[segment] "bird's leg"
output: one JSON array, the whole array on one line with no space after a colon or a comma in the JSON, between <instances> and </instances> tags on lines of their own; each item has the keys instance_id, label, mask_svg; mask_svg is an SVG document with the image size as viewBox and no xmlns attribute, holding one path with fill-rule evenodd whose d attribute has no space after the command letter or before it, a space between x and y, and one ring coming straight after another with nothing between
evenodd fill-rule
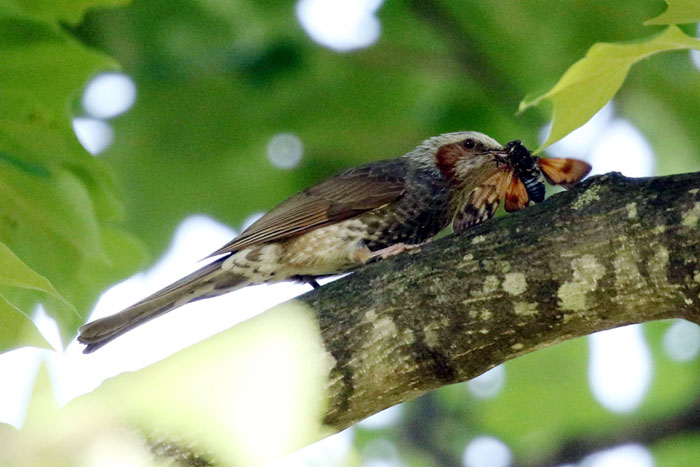
<instances>
[{"instance_id":1,"label":"bird's leg","mask_svg":"<svg viewBox=\"0 0 700 467\"><path fill-rule=\"evenodd\" d=\"M379 258L384 259L408 251L418 248L424 245L429 242L428 241L416 244L397 243L385 248L372 252L369 257L368 260Z\"/></svg>"},{"instance_id":2,"label":"bird's leg","mask_svg":"<svg viewBox=\"0 0 700 467\"><path fill-rule=\"evenodd\" d=\"M310 285L314 289L318 288L321 286L320 285L317 281L316 276L306 275L297 275L289 278L289 279L297 281L301 283Z\"/></svg>"}]
</instances>

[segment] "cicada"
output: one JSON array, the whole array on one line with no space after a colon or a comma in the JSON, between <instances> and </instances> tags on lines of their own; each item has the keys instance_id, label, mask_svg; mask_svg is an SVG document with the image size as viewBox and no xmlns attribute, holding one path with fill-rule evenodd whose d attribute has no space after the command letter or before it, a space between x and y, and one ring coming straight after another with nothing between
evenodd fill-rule
<instances>
[{"instance_id":1,"label":"cicada","mask_svg":"<svg viewBox=\"0 0 700 467\"><path fill-rule=\"evenodd\" d=\"M460 233L491 218L495 213L501 201L504 200L504 208L508 213L526 208L532 202L539 203L545 199L545 180L550 184L563 186L567 188L583 179L591 170L591 165L579 159L565 158L541 158L533 155L518 139L505 144L503 155L495 155L496 167L491 175L479 186L470 192L464 205L457 214L453 222L453 228L456 233Z\"/></svg>"}]
</instances>

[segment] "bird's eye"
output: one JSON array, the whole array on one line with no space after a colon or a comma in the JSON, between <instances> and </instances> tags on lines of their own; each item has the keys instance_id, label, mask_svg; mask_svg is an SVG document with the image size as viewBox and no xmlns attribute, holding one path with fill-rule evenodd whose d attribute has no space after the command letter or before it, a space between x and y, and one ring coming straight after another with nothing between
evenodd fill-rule
<instances>
[{"instance_id":1,"label":"bird's eye","mask_svg":"<svg viewBox=\"0 0 700 467\"><path fill-rule=\"evenodd\" d=\"M461 142L462 146L467 149L474 149L476 145L476 142L472 139L466 139Z\"/></svg>"}]
</instances>

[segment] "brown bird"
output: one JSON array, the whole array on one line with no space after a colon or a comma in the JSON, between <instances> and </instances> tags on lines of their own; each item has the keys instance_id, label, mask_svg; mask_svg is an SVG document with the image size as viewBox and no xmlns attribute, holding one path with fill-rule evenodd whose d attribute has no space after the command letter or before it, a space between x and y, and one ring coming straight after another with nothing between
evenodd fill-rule
<instances>
[{"instance_id":1,"label":"brown bird","mask_svg":"<svg viewBox=\"0 0 700 467\"><path fill-rule=\"evenodd\" d=\"M143 323L190 302L223 294L251 285L291 280L306 282L317 287L316 278L347 272L375 258L385 258L428 240L452 222L458 212L463 211L470 193L484 182L507 155L503 146L488 136L477 132L457 132L445 134L427 139L412 151L396 159L375 162L351 169L296 194L271 210L232 241L210 255L217 259L191 274L118 313L89 323L80 328L78 340L87 346L83 353L92 352L124 333Z\"/></svg>"}]
</instances>

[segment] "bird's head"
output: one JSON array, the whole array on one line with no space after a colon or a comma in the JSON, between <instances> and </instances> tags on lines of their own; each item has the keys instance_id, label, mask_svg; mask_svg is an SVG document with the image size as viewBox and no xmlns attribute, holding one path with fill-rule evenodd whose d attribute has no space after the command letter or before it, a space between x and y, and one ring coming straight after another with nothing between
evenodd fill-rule
<instances>
[{"instance_id":1,"label":"bird's head","mask_svg":"<svg viewBox=\"0 0 700 467\"><path fill-rule=\"evenodd\" d=\"M469 178L471 173L476 169L490 164L504 155L504 147L492 138L482 133L470 131L444 134L434 138L435 149L433 155L434 163L445 178L451 181L461 182Z\"/></svg>"},{"instance_id":2,"label":"bird's head","mask_svg":"<svg viewBox=\"0 0 700 467\"><path fill-rule=\"evenodd\" d=\"M444 134L430 138L424 141L413 151L406 155L425 167L432 167L437 169L445 179L460 184L470 179L476 169L483 167L494 167L492 163L498 159L502 160L506 155L506 149L492 138L482 133L471 131L463 131Z\"/></svg>"}]
</instances>

